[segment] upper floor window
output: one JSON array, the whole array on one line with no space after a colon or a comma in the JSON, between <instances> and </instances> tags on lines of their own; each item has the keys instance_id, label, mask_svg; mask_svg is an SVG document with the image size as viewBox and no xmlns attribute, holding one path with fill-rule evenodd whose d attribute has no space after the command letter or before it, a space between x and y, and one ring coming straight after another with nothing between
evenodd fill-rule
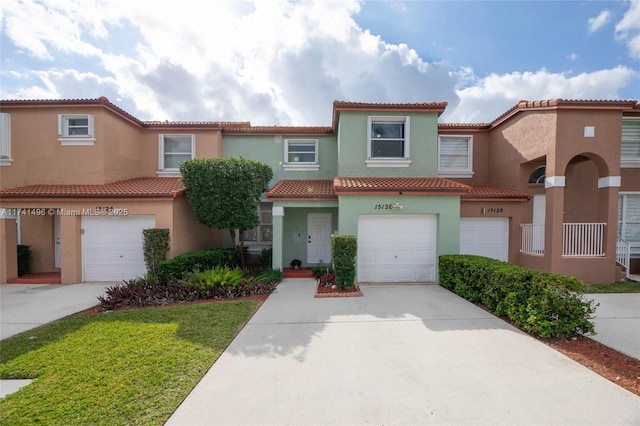
<instances>
[{"instance_id":1,"label":"upper floor window","mask_svg":"<svg viewBox=\"0 0 640 426\"><path fill-rule=\"evenodd\" d=\"M439 136L438 151L438 175L450 177L469 178L473 176L473 166L472 155L473 149L471 136Z\"/></svg>"},{"instance_id":2,"label":"upper floor window","mask_svg":"<svg viewBox=\"0 0 640 426\"><path fill-rule=\"evenodd\" d=\"M58 117L58 135L61 145L94 145L95 142L94 131L93 115L89 114L60 114Z\"/></svg>"},{"instance_id":3,"label":"upper floor window","mask_svg":"<svg viewBox=\"0 0 640 426\"><path fill-rule=\"evenodd\" d=\"M319 170L318 151L318 139L286 139L284 144L285 154L285 160L283 168L287 170Z\"/></svg>"},{"instance_id":4,"label":"upper floor window","mask_svg":"<svg viewBox=\"0 0 640 426\"><path fill-rule=\"evenodd\" d=\"M159 170L158 174L171 175L175 175L179 174L179 165L184 161L190 160L194 158L195 146L195 137L191 134L159 134Z\"/></svg>"},{"instance_id":5,"label":"upper floor window","mask_svg":"<svg viewBox=\"0 0 640 426\"><path fill-rule=\"evenodd\" d=\"M640 117L624 117L622 127L621 154L621 167L640 167Z\"/></svg>"},{"instance_id":6,"label":"upper floor window","mask_svg":"<svg viewBox=\"0 0 640 426\"><path fill-rule=\"evenodd\" d=\"M393 116L391 117L369 117L368 122L368 132L367 165L370 167L408 167L410 164L410 158L409 117L399 116Z\"/></svg>"},{"instance_id":7,"label":"upper floor window","mask_svg":"<svg viewBox=\"0 0 640 426\"><path fill-rule=\"evenodd\" d=\"M11 151L11 122L9 113L0 113L0 166L10 166L12 162Z\"/></svg>"}]
</instances>

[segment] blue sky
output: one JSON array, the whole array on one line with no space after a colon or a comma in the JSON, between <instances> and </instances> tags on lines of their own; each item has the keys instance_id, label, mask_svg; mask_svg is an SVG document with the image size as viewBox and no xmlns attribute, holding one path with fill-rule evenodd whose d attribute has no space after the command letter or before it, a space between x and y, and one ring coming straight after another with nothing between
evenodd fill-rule
<instances>
[{"instance_id":1,"label":"blue sky","mask_svg":"<svg viewBox=\"0 0 640 426\"><path fill-rule=\"evenodd\" d=\"M142 120L225 120L250 121L255 125L330 125L332 100L372 102L449 102L442 122L489 122L521 99L640 99L640 1L387 1L310 1L264 0L241 2L82 0L6 0L0 4L0 99L107 98Z\"/></svg>"}]
</instances>

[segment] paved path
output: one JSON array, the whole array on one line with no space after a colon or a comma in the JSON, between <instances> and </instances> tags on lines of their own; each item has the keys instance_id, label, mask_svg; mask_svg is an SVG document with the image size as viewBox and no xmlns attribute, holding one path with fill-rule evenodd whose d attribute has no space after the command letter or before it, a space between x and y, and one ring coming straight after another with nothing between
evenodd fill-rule
<instances>
[{"instance_id":1,"label":"paved path","mask_svg":"<svg viewBox=\"0 0 640 426\"><path fill-rule=\"evenodd\" d=\"M640 425L640 398L621 388L504 322L436 285L406 286L365 286L363 298L313 299L314 281L306 279L287 279L281 283L170 419L167 425L249 425L317 424L328 425L448 424L463 425Z\"/></svg>"},{"instance_id":2,"label":"paved path","mask_svg":"<svg viewBox=\"0 0 640 426\"><path fill-rule=\"evenodd\" d=\"M591 299L598 303L594 320L596 335L588 337L629 356L640 359L640 293L626 293L622 294L589 294L585 295L585 299Z\"/></svg>"}]
</instances>

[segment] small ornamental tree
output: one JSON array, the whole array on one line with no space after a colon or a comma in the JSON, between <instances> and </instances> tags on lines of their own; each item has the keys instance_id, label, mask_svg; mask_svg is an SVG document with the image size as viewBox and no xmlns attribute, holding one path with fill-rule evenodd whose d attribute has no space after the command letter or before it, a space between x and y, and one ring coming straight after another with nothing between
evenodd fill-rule
<instances>
[{"instance_id":1,"label":"small ornamental tree","mask_svg":"<svg viewBox=\"0 0 640 426\"><path fill-rule=\"evenodd\" d=\"M180 164L180 169L187 192L187 197L197 220L207 226L218 229L228 229L242 267L245 267L243 232L253 228L261 223L256 210L261 196L267 190L269 183L273 176L272 168L264 163L239 157L237 158L213 158L189 160ZM236 241L236 229L240 233Z\"/></svg>"}]
</instances>

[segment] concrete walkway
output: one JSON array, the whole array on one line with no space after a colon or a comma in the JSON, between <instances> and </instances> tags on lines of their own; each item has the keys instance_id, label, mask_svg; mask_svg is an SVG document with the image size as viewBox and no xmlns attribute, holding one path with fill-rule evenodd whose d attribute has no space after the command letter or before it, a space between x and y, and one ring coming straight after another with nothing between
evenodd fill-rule
<instances>
[{"instance_id":1,"label":"concrete walkway","mask_svg":"<svg viewBox=\"0 0 640 426\"><path fill-rule=\"evenodd\" d=\"M640 293L626 293L622 294L586 294L584 298L593 300L600 304L596 309L594 321L596 335L588 337L629 356L640 359Z\"/></svg>"},{"instance_id":2,"label":"concrete walkway","mask_svg":"<svg viewBox=\"0 0 640 426\"><path fill-rule=\"evenodd\" d=\"M640 397L634 395L502 321L436 285L364 286L362 298L313 299L314 281L307 279L285 279L262 306L169 420L168 425L207 425L360 424L551 425L640 425Z\"/></svg>"}]
</instances>

